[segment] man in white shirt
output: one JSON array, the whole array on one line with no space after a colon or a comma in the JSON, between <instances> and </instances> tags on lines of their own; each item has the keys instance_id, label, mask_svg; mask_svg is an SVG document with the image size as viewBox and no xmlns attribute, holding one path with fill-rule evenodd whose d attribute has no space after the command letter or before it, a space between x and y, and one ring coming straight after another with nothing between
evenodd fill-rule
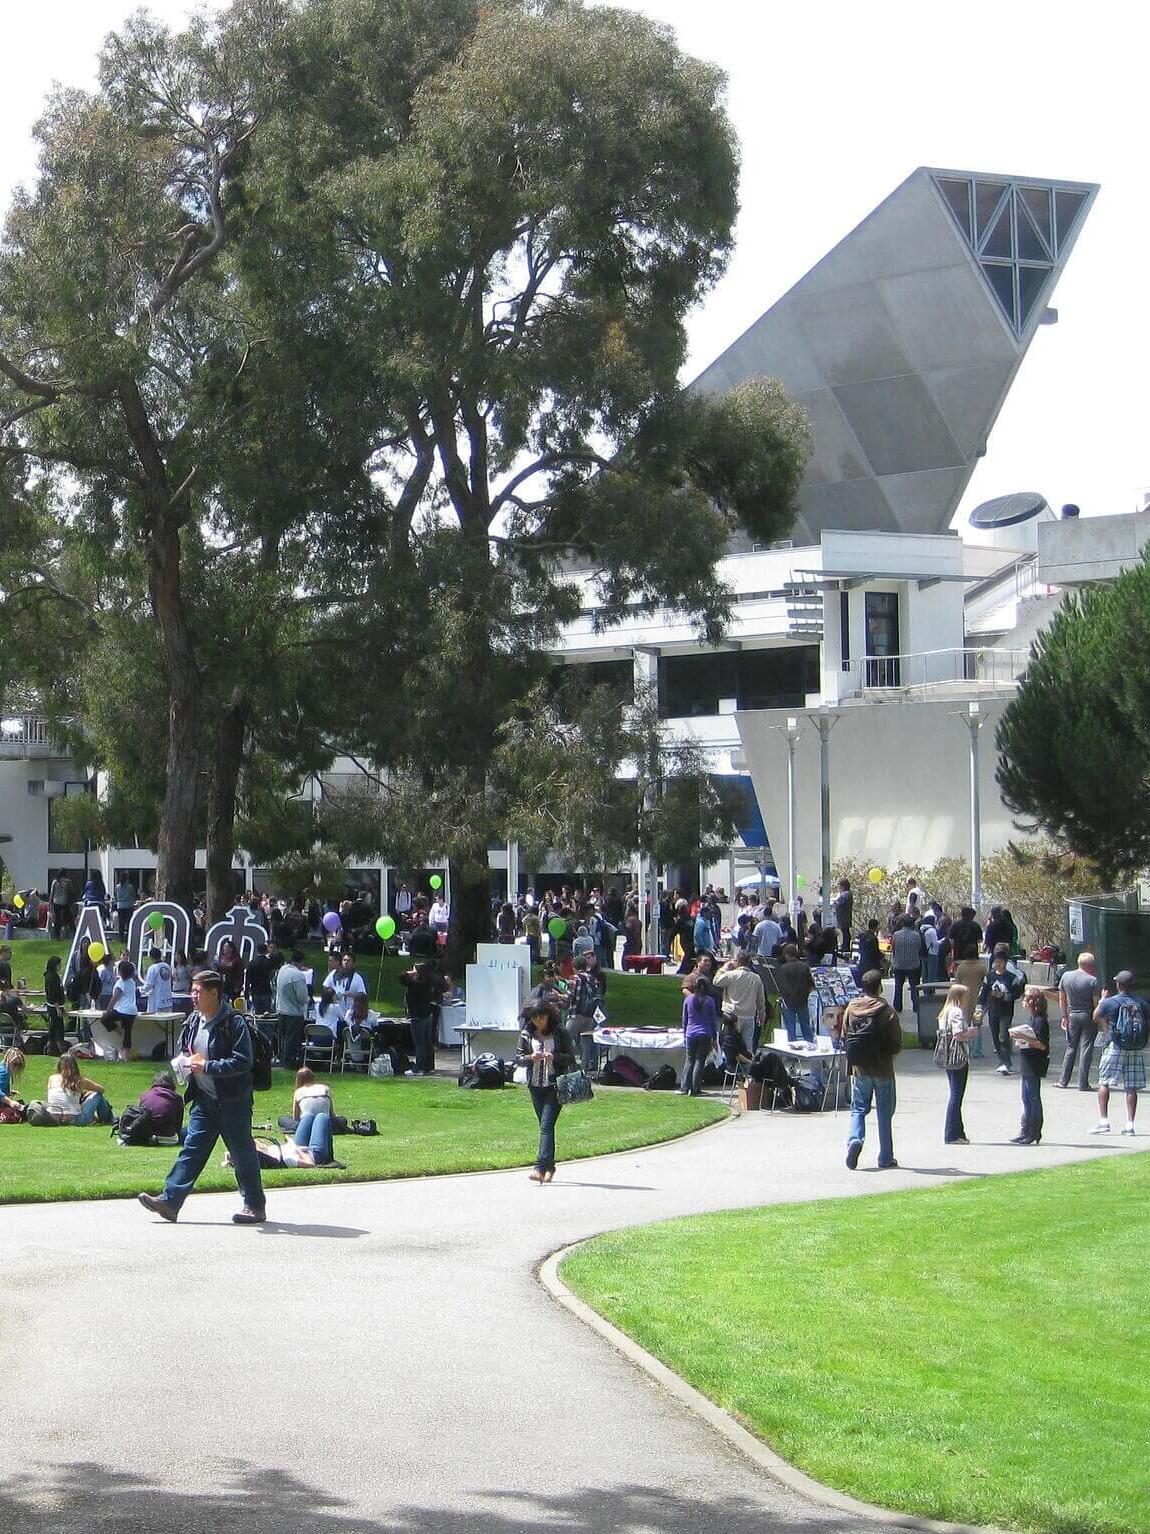
<instances>
[{"instance_id":1,"label":"man in white shirt","mask_svg":"<svg viewBox=\"0 0 1150 1534\"><path fill-rule=\"evenodd\" d=\"M741 950L717 972L713 984L722 994L723 1014L735 1017L748 1052L753 1052L759 1031L766 1017L765 993L761 979L749 966L747 952Z\"/></svg>"},{"instance_id":2,"label":"man in white shirt","mask_svg":"<svg viewBox=\"0 0 1150 1534\"><path fill-rule=\"evenodd\" d=\"M169 1012L172 1007L172 968L162 957L161 951L153 946L149 954L149 966L138 988L140 996L145 998L147 1010L153 1013Z\"/></svg>"},{"instance_id":3,"label":"man in white shirt","mask_svg":"<svg viewBox=\"0 0 1150 1534\"><path fill-rule=\"evenodd\" d=\"M346 952L340 956L338 964L325 978L322 988L322 1003L318 1012L317 1021L330 1028L337 1036L349 1017L352 996L356 994L367 994L367 987L363 977L355 968L353 955Z\"/></svg>"}]
</instances>

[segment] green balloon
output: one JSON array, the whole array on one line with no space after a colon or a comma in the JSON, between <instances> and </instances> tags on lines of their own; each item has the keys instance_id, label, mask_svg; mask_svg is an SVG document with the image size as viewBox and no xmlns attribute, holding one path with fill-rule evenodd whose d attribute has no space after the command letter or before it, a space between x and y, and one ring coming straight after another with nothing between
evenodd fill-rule
<instances>
[{"instance_id":1,"label":"green balloon","mask_svg":"<svg viewBox=\"0 0 1150 1534\"><path fill-rule=\"evenodd\" d=\"M382 916L376 921L375 928L377 934L382 940L386 940L390 938L395 934L396 928L396 924L393 918L389 916Z\"/></svg>"},{"instance_id":2,"label":"green balloon","mask_svg":"<svg viewBox=\"0 0 1150 1534\"><path fill-rule=\"evenodd\" d=\"M157 911L150 914L147 921L147 927L153 931L159 931L164 925L165 919L162 913Z\"/></svg>"},{"instance_id":3,"label":"green balloon","mask_svg":"<svg viewBox=\"0 0 1150 1534\"><path fill-rule=\"evenodd\" d=\"M438 890L442 887L443 881L441 876L437 874L430 876L429 881L430 888L434 890Z\"/></svg>"},{"instance_id":4,"label":"green balloon","mask_svg":"<svg viewBox=\"0 0 1150 1534\"><path fill-rule=\"evenodd\" d=\"M548 924L548 931L551 937L557 941L563 937L567 930L567 923L565 919L557 916L551 919Z\"/></svg>"}]
</instances>

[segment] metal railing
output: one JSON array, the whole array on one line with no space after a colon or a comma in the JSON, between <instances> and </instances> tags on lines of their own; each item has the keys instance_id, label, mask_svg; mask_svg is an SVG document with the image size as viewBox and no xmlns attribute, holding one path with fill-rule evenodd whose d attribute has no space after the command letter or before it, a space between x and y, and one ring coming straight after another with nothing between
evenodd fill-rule
<instances>
[{"instance_id":1,"label":"metal railing","mask_svg":"<svg viewBox=\"0 0 1150 1534\"><path fill-rule=\"evenodd\" d=\"M1012 689L1027 665L1028 651L988 647L947 649L896 655L866 657L851 667L852 690L863 693L919 692L938 687L975 690Z\"/></svg>"},{"instance_id":2,"label":"metal railing","mask_svg":"<svg viewBox=\"0 0 1150 1534\"><path fill-rule=\"evenodd\" d=\"M42 717L27 715L0 716L0 757L24 757L56 754L56 746L49 733L47 722Z\"/></svg>"}]
</instances>

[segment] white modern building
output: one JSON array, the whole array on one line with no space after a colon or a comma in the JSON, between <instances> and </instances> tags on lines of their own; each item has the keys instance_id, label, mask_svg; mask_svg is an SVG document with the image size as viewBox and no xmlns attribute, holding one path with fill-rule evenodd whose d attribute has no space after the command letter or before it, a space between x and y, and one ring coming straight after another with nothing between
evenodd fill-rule
<instances>
[{"instance_id":1,"label":"white modern building","mask_svg":"<svg viewBox=\"0 0 1150 1534\"><path fill-rule=\"evenodd\" d=\"M811 416L814 443L792 540L776 547L735 547L720 564L734 612L723 644L704 644L689 617L644 612L598 633L590 584L584 613L564 631L555 659L617 682L655 684L667 731L692 734L707 747L714 772L743 777L749 789L745 846L770 848L785 883L800 874L814 888L823 858L822 769L828 768L830 857L861 856L885 866L970 852L972 730L979 741L980 839L987 854L1016 833L994 785L994 728L1024 666L1030 644L1070 585L1114 579L1150 542L1150 513L1057 519L1039 495L1008 498L962 536L950 529L963 493L1037 327L1057 318L1046 305L1098 189L1089 185L919 168L700 376L693 388L718 392L753 376L778 376ZM56 868L81 868L84 855L64 852L52 832L52 804L64 794L84 791L84 774L54 751L37 719L11 718L0 732L0 848L17 885L45 888ZM109 888L124 869L146 888L155 857L145 850L113 849L97 855ZM733 849L730 862L710 875L724 883L759 856ZM389 869L349 871L387 899ZM509 856L493 852L493 885L501 884ZM259 870L237 867L237 886L260 884ZM355 765L337 762L330 778L343 782ZM521 888L536 871L519 869Z\"/></svg>"}]
</instances>

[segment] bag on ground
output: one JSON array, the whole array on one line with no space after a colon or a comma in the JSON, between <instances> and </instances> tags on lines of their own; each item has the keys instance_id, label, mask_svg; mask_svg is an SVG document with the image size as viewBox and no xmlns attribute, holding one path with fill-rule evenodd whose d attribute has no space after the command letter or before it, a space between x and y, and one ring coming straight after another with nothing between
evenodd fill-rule
<instances>
[{"instance_id":1,"label":"bag on ground","mask_svg":"<svg viewBox=\"0 0 1150 1534\"><path fill-rule=\"evenodd\" d=\"M388 1078L393 1077L395 1073L390 1054L385 1052L372 1059L368 1068L368 1074L375 1078Z\"/></svg>"},{"instance_id":2,"label":"bag on ground","mask_svg":"<svg viewBox=\"0 0 1150 1534\"><path fill-rule=\"evenodd\" d=\"M122 1110L117 1124L111 1132L112 1138L116 1138L121 1145L148 1145L154 1133L154 1118L150 1109L140 1104L130 1104Z\"/></svg>"},{"instance_id":3,"label":"bag on ground","mask_svg":"<svg viewBox=\"0 0 1150 1534\"><path fill-rule=\"evenodd\" d=\"M28 1104L25 1114L25 1123L37 1127L56 1127L57 1121L43 1101L33 1101Z\"/></svg>"},{"instance_id":4,"label":"bag on ground","mask_svg":"<svg viewBox=\"0 0 1150 1534\"><path fill-rule=\"evenodd\" d=\"M630 1057L622 1054L614 1057L611 1062L611 1069L615 1075L621 1079L622 1083L632 1086L641 1087L645 1085L648 1078L648 1072Z\"/></svg>"},{"instance_id":5,"label":"bag on ground","mask_svg":"<svg viewBox=\"0 0 1150 1534\"><path fill-rule=\"evenodd\" d=\"M373 1119L353 1119L347 1124L350 1134L369 1137L378 1135L377 1122Z\"/></svg>"},{"instance_id":6,"label":"bag on ground","mask_svg":"<svg viewBox=\"0 0 1150 1534\"><path fill-rule=\"evenodd\" d=\"M677 1077L674 1069L669 1063L658 1067L644 1084L646 1090L673 1090L677 1084Z\"/></svg>"},{"instance_id":7,"label":"bag on ground","mask_svg":"<svg viewBox=\"0 0 1150 1534\"><path fill-rule=\"evenodd\" d=\"M503 1060L492 1053L482 1053L475 1059L474 1066L478 1081L478 1088L487 1090L503 1088L507 1082Z\"/></svg>"}]
</instances>

